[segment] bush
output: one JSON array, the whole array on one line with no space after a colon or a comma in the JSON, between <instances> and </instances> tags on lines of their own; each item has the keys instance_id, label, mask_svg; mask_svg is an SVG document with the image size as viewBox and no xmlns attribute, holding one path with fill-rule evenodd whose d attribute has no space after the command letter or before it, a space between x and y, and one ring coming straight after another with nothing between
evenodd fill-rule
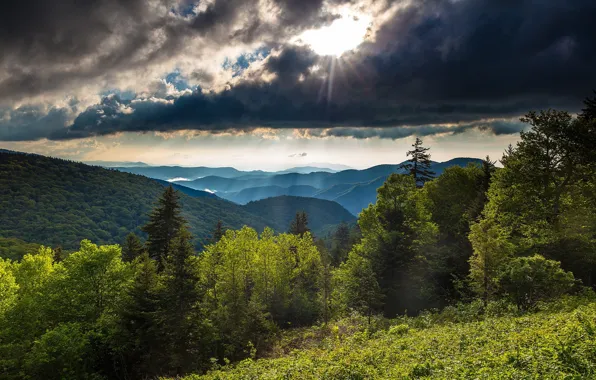
<instances>
[{"instance_id":1,"label":"bush","mask_svg":"<svg viewBox=\"0 0 596 380\"><path fill-rule=\"evenodd\" d=\"M501 274L499 280L502 292L513 302L517 305L519 309L525 311L535 307L539 301L548 300L558 297L570 291L575 283L574 275L570 272L566 272L560 268L560 263L556 261L546 259L542 256L536 255L531 257L520 257L513 260L507 265Z\"/></svg>"},{"instance_id":2,"label":"bush","mask_svg":"<svg viewBox=\"0 0 596 380\"><path fill-rule=\"evenodd\" d=\"M85 379L92 378L85 362L85 358L89 353L89 341L87 336L83 333L79 324L73 323L63 324L54 329L47 332L37 341L25 359L25 369L27 374L33 378L56 379Z\"/></svg>"}]
</instances>

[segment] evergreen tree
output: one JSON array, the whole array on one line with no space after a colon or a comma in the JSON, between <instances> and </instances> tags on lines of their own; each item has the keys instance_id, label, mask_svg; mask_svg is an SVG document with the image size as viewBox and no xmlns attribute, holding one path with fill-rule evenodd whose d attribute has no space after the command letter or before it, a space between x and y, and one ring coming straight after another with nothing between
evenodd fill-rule
<instances>
[{"instance_id":1,"label":"evergreen tree","mask_svg":"<svg viewBox=\"0 0 596 380\"><path fill-rule=\"evenodd\" d=\"M583 107L582 111L579 116L583 119L586 120L596 120L596 96L592 98L588 97L584 100L585 109ZM596 90L594 90L594 94L596 94Z\"/></svg>"},{"instance_id":2,"label":"evergreen tree","mask_svg":"<svg viewBox=\"0 0 596 380\"><path fill-rule=\"evenodd\" d=\"M423 186L426 181L433 179L435 173L430 170L431 163L430 159L431 155L427 153L430 149L422 146L423 141L417 137L415 143L412 145L414 149L407 152L407 156L411 156L410 159L400 166L401 169L405 169L411 175L415 178L416 184L419 187Z\"/></svg>"},{"instance_id":3,"label":"evergreen tree","mask_svg":"<svg viewBox=\"0 0 596 380\"><path fill-rule=\"evenodd\" d=\"M296 213L295 219L291 222L289 233L302 237L306 233L311 231L308 227L308 218L306 212L300 211Z\"/></svg>"},{"instance_id":4,"label":"evergreen tree","mask_svg":"<svg viewBox=\"0 0 596 380\"><path fill-rule=\"evenodd\" d=\"M488 200L488 192L493 174L496 169L495 165L496 161L492 161L488 155L482 162L482 175L479 179L477 187L477 193L476 197L470 206L468 210L468 216L469 220L473 220L477 219L480 215L484 207Z\"/></svg>"},{"instance_id":5,"label":"evergreen tree","mask_svg":"<svg viewBox=\"0 0 596 380\"><path fill-rule=\"evenodd\" d=\"M57 247L53 249L53 259L54 263L58 263L62 261L64 257L64 255L63 250L61 246L57 246Z\"/></svg>"},{"instance_id":6,"label":"evergreen tree","mask_svg":"<svg viewBox=\"0 0 596 380\"><path fill-rule=\"evenodd\" d=\"M158 262L158 269L163 269L163 261L170 249L173 240L186 222L180 214L181 207L179 203L179 196L178 192L174 190L172 186L169 186L158 201L157 205L150 215L148 223L141 229L148 234L146 245L149 255Z\"/></svg>"},{"instance_id":7,"label":"evergreen tree","mask_svg":"<svg viewBox=\"0 0 596 380\"><path fill-rule=\"evenodd\" d=\"M160 349L161 343L158 334L159 325L156 318L158 307L158 292L159 280L156 262L148 256L147 252L143 252L135 261L136 267L134 281L128 292L128 296L120 314L122 332L120 336L121 340L120 353L124 358L124 370L134 378L142 378L148 376L157 376L161 367L165 365L164 360L164 352Z\"/></svg>"},{"instance_id":8,"label":"evergreen tree","mask_svg":"<svg viewBox=\"0 0 596 380\"><path fill-rule=\"evenodd\" d=\"M131 232L127 235L126 240L122 248L122 255L123 261L132 262L135 258L140 256L143 253L144 249L143 245L137 235Z\"/></svg>"},{"instance_id":9,"label":"evergreen tree","mask_svg":"<svg viewBox=\"0 0 596 380\"><path fill-rule=\"evenodd\" d=\"M167 362L170 369L169 374L178 375L201 369L201 365L207 361L208 357L203 357L208 351L208 344L206 340L208 330L207 323L200 309L201 296L198 285L199 279L199 265L192 241L192 237L186 228L182 227L170 245L169 252L165 258L162 276L163 285L160 293L159 322L162 327L160 334L162 345L168 357Z\"/></svg>"},{"instance_id":10,"label":"evergreen tree","mask_svg":"<svg viewBox=\"0 0 596 380\"><path fill-rule=\"evenodd\" d=\"M333 236L332 249L331 254L332 252L333 262L336 266L345 261L345 260L350 249L350 229L347 223L343 222L338 225L338 226Z\"/></svg>"},{"instance_id":11,"label":"evergreen tree","mask_svg":"<svg viewBox=\"0 0 596 380\"><path fill-rule=\"evenodd\" d=\"M216 244L224 236L225 232L224 228L223 227L223 222L220 220L218 220L214 231L212 235L211 244Z\"/></svg>"}]
</instances>

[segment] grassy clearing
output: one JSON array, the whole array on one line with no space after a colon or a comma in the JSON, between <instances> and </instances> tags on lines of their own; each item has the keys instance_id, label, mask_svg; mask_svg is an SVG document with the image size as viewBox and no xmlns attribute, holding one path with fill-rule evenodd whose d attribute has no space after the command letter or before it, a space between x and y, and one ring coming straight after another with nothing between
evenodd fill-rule
<instances>
[{"instance_id":1,"label":"grassy clearing","mask_svg":"<svg viewBox=\"0 0 596 380\"><path fill-rule=\"evenodd\" d=\"M235 365L219 367L203 376L193 375L185 379L407 379L422 378L445 379L577 379L596 378L596 303L585 301L583 305L558 304L533 314L481 317L468 308L467 315L456 309L446 310L439 314L428 314L414 318L405 318L389 321L376 319L369 329L365 319L361 317L348 318L327 326L292 331L285 334L263 359L248 359ZM458 319L479 320L470 322L451 322ZM554 308L565 310L553 312Z\"/></svg>"}]
</instances>

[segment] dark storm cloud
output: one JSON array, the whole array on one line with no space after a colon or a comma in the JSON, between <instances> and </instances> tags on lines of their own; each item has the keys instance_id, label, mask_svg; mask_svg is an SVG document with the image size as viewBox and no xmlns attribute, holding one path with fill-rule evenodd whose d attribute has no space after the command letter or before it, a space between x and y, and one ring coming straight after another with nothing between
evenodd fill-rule
<instances>
[{"instance_id":1,"label":"dark storm cloud","mask_svg":"<svg viewBox=\"0 0 596 380\"><path fill-rule=\"evenodd\" d=\"M247 130L256 127L322 129L328 135L349 135L359 138L372 137L399 138L400 134L460 133L474 128L497 134L517 133L520 125L495 121L487 123L481 120L516 117L532 109L552 107L579 110L582 100L596 84L596 2L589 0L562 1L558 0L421 0L409 2L377 29L372 40L363 44L354 53L347 53L334 65L329 57L319 57L307 48L277 44L291 32L329 21L332 16L324 13L321 1L277 0L277 24L267 23L259 18L255 0L217 0L201 12L188 16L188 22L180 24L163 17L148 16L146 9L138 9L140 0L125 6L116 0L99 2L93 7L72 0L49 14L80 6L88 12L89 37L81 30L87 21L68 21L63 27L36 14L39 25L31 31L21 26L0 27L0 40L6 47L14 75L0 83L0 98L9 89L15 93L35 93L47 88L58 88L70 79L120 67L136 49L117 49L99 61L106 63L81 71L61 71L48 77L22 68L25 56L54 64L94 53L94 47L111 33L106 15L116 9L120 20L129 20L139 29L125 38L124 46L142 46L149 30L157 25L165 30L170 42L144 60L158 59L166 51L173 52L188 33L213 41L263 41L279 51L263 61L262 66L230 83L227 90L219 93L196 91L168 102L154 99L140 99L130 102L113 97L80 113L69 127L42 133L35 128L27 137L33 139L45 137L64 139L111 134L123 131L170 131L184 129L219 131L232 129ZM43 38L38 35L48 29L52 32ZM51 40L52 35L66 36Z\"/></svg>"},{"instance_id":2,"label":"dark storm cloud","mask_svg":"<svg viewBox=\"0 0 596 380\"><path fill-rule=\"evenodd\" d=\"M14 101L52 91L67 90L72 86L91 80L128 70L142 69L151 64L156 64L183 53L187 42L198 38L204 46L224 46L238 42L253 42L262 40L270 42L322 22L317 16L322 14L321 0L290 0L276 1L278 7L272 10L278 17L266 22L260 19L257 0L217 0L209 4L206 9L195 13L192 0L98 0L88 1L66 0L14 0L3 4L0 16L0 101ZM285 25L281 19L290 23Z\"/></svg>"}]
</instances>

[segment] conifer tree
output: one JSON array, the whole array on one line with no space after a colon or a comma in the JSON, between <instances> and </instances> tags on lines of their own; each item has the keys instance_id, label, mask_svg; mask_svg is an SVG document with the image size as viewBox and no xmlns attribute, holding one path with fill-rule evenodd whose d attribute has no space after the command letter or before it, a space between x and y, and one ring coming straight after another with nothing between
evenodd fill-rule
<instances>
[{"instance_id":1,"label":"conifer tree","mask_svg":"<svg viewBox=\"0 0 596 380\"><path fill-rule=\"evenodd\" d=\"M148 238L146 242L146 247L151 258L157 260L159 270L163 269L163 261L170 249L173 240L177 235L182 227L186 222L180 214L181 207L179 203L179 196L178 192L174 190L170 185L165 191L158 201L157 205L150 215L149 222L141 229L148 234Z\"/></svg>"},{"instance_id":2,"label":"conifer tree","mask_svg":"<svg viewBox=\"0 0 596 380\"><path fill-rule=\"evenodd\" d=\"M57 246L57 247L53 249L53 259L54 263L57 263L62 261L64 257L63 250L61 246Z\"/></svg>"},{"instance_id":3,"label":"conifer tree","mask_svg":"<svg viewBox=\"0 0 596 380\"><path fill-rule=\"evenodd\" d=\"M214 231L212 235L211 244L216 244L223 236L225 232L224 228L223 227L223 222L220 220L218 220Z\"/></svg>"},{"instance_id":4,"label":"conifer tree","mask_svg":"<svg viewBox=\"0 0 596 380\"><path fill-rule=\"evenodd\" d=\"M208 345L205 341L205 319L201 314L200 304L201 298L198 286L199 278L199 265L192 241L192 234L183 226L170 245L169 252L165 258L162 276L162 288L160 295L159 319L162 326L162 343L168 355L168 365L171 369L170 374L179 375L198 369L199 364L208 359L201 356L208 349L200 350Z\"/></svg>"},{"instance_id":5,"label":"conifer tree","mask_svg":"<svg viewBox=\"0 0 596 380\"><path fill-rule=\"evenodd\" d=\"M127 300L120 314L122 330L122 354L125 358L126 370L135 378L146 376L158 375L161 366L165 365L164 360L164 352L160 349L161 345L158 333L160 326L157 319L158 303L158 290L159 280L156 262L148 256L148 252L142 252L135 262L136 270L134 281L127 294Z\"/></svg>"},{"instance_id":6,"label":"conifer tree","mask_svg":"<svg viewBox=\"0 0 596 380\"><path fill-rule=\"evenodd\" d=\"M122 255L123 261L132 262L135 258L140 256L143 253L144 249L143 245L137 235L131 232L127 235L126 240L122 248Z\"/></svg>"},{"instance_id":7,"label":"conifer tree","mask_svg":"<svg viewBox=\"0 0 596 380\"><path fill-rule=\"evenodd\" d=\"M592 97L594 98L587 97L584 101L585 108L582 109L582 111L579 116L583 119L586 120L596 120L596 96ZM596 90L594 90L594 94L596 95Z\"/></svg>"},{"instance_id":8,"label":"conifer tree","mask_svg":"<svg viewBox=\"0 0 596 380\"><path fill-rule=\"evenodd\" d=\"M344 222L340 223L335 232L333 237L333 241L332 254L335 266L346 260L348 252L350 248L350 229L347 223Z\"/></svg>"},{"instance_id":9,"label":"conifer tree","mask_svg":"<svg viewBox=\"0 0 596 380\"><path fill-rule=\"evenodd\" d=\"M488 200L488 191L490 186L490 182L493 174L496 168L495 165L496 162L491 160L488 154L482 162L482 175L479 179L477 185L477 195L468 210L467 213L470 220L474 220L478 218L483 210L485 205Z\"/></svg>"},{"instance_id":10,"label":"conifer tree","mask_svg":"<svg viewBox=\"0 0 596 380\"><path fill-rule=\"evenodd\" d=\"M419 187L423 186L425 182L430 180L434 177L435 173L430 170L431 163L430 159L431 155L427 153L430 149L422 146L423 141L417 137L415 143L412 145L414 149L407 152L407 155L412 157L399 167L405 170L415 178L416 184Z\"/></svg>"},{"instance_id":11,"label":"conifer tree","mask_svg":"<svg viewBox=\"0 0 596 380\"><path fill-rule=\"evenodd\" d=\"M305 233L310 232L310 228L308 228L308 218L306 212L300 211L296 213L295 219L292 222L290 226L290 233L302 237Z\"/></svg>"}]
</instances>

